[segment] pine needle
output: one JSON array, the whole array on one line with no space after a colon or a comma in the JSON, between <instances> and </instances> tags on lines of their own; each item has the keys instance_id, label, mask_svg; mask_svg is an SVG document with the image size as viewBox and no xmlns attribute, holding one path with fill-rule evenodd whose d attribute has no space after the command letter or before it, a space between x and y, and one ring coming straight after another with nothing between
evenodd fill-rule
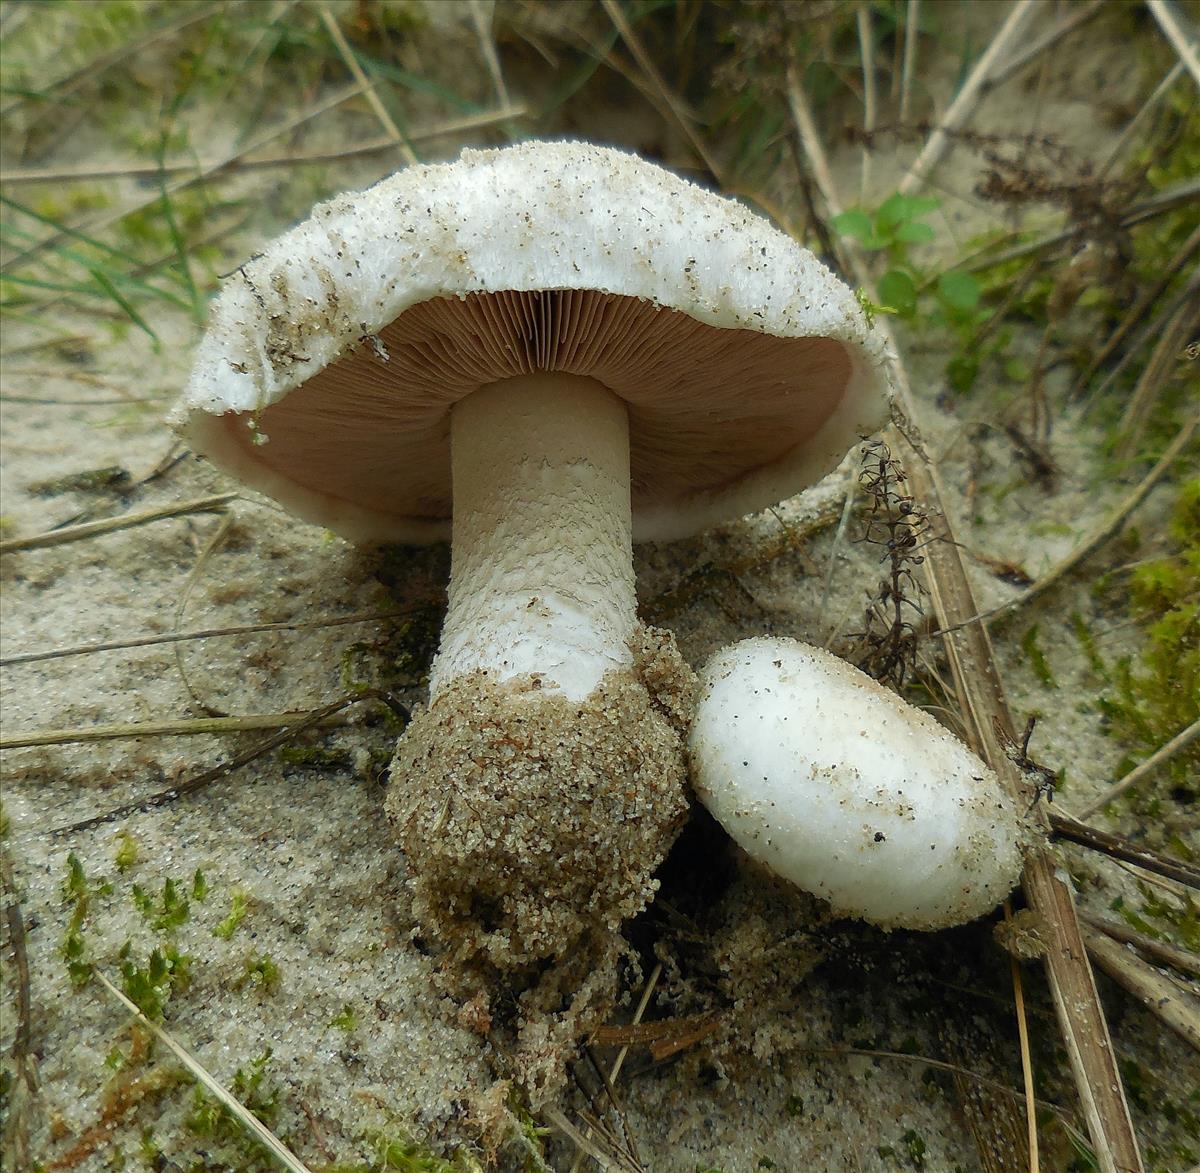
<instances>
[{"instance_id":1,"label":"pine needle","mask_svg":"<svg viewBox=\"0 0 1200 1173\"><path fill-rule=\"evenodd\" d=\"M163 1045L167 1047L206 1091L223 1105L252 1137L264 1146L283 1168L294 1173L311 1173L308 1167L301 1161L182 1046L166 1031L148 1017L98 969L94 969L93 974L105 989L133 1015L144 1029L152 1033Z\"/></svg>"}]
</instances>

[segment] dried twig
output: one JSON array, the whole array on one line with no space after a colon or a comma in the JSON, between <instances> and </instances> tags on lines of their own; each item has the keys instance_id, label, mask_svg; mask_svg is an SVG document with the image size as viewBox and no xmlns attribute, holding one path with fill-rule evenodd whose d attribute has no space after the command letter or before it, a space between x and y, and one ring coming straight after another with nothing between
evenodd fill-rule
<instances>
[{"instance_id":1,"label":"dried twig","mask_svg":"<svg viewBox=\"0 0 1200 1173\"><path fill-rule=\"evenodd\" d=\"M1200 1001L1148 965L1127 947L1113 941L1104 934L1089 929L1084 931L1084 941L1088 952L1105 972L1139 1001L1147 1010L1180 1036L1196 1050L1200 1052Z\"/></svg>"},{"instance_id":2,"label":"dried twig","mask_svg":"<svg viewBox=\"0 0 1200 1173\"><path fill-rule=\"evenodd\" d=\"M30 652L0 658L0 668L92 654L213 638L274 631L293 631L341 626L403 618L412 614L416 607L396 610L358 614L331 619L304 621L287 621L240 625L150 636L59 648L43 652Z\"/></svg>"},{"instance_id":3,"label":"dried twig","mask_svg":"<svg viewBox=\"0 0 1200 1173\"><path fill-rule=\"evenodd\" d=\"M1098 852L1133 864L1148 871L1173 879L1200 891L1200 867L1179 859L1164 855L1135 843L1126 838L1091 826L1051 806L1045 814L1056 836Z\"/></svg>"},{"instance_id":4,"label":"dried twig","mask_svg":"<svg viewBox=\"0 0 1200 1173\"><path fill-rule=\"evenodd\" d=\"M393 141L406 163L411 164L418 162L416 154L383 105L374 83L367 76L329 8L323 4L320 9L321 19L344 62L357 83L376 117L386 133Z\"/></svg>"},{"instance_id":5,"label":"dried twig","mask_svg":"<svg viewBox=\"0 0 1200 1173\"><path fill-rule=\"evenodd\" d=\"M1081 909L1079 913L1080 919L1118 941L1135 946L1138 950L1159 961L1171 966L1182 973L1200 978L1200 956L1148 936L1121 922L1108 917L1100 916Z\"/></svg>"},{"instance_id":6,"label":"dried twig","mask_svg":"<svg viewBox=\"0 0 1200 1173\"><path fill-rule=\"evenodd\" d=\"M122 817L161 807L202 789L287 742L303 731L318 726L324 721L354 704L369 700L382 702L403 721L408 721L408 710L383 690L371 690L363 694L346 698L309 713L274 736L258 743L242 754L164 790L74 823L51 829L45 833L53 837L90 829Z\"/></svg>"},{"instance_id":7,"label":"dried twig","mask_svg":"<svg viewBox=\"0 0 1200 1173\"><path fill-rule=\"evenodd\" d=\"M901 194L910 195L919 188L952 144L952 134L968 120L982 95L984 83L1037 8L1036 0L1018 0L1009 10L1004 22L974 67L937 126L930 135L898 187Z\"/></svg>"},{"instance_id":8,"label":"dried twig","mask_svg":"<svg viewBox=\"0 0 1200 1173\"><path fill-rule=\"evenodd\" d=\"M161 166L131 162L112 164L87 164L76 167L59 167L0 171L0 183L12 185L73 182L119 178L154 178L166 174L204 173L210 176L220 171L253 170L334 162L395 149L396 141L390 134L365 140L353 146L338 149L294 152L257 157L238 156L215 159L165 161ZM513 104L475 114L447 120L412 130L407 135L408 142L414 143L452 136L521 118L530 112L525 105Z\"/></svg>"},{"instance_id":9,"label":"dried twig","mask_svg":"<svg viewBox=\"0 0 1200 1173\"><path fill-rule=\"evenodd\" d=\"M1105 1173L1129 1173L1143 1168L1105 1017L1086 958L1070 885L1059 876L1057 863L1048 847L1036 847L1027 854L1024 881L1026 897L1046 927L1046 961L1056 1013L1100 1169ZM926 556L927 580L962 709L969 742L998 774L1011 794L1022 795L1025 781L1006 753L998 733L1015 734L985 626L971 621L978 612L942 501L938 476L916 437L906 436L916 458L908 469L913 495L926 506L932 527L948 539L930 544ZM789 97L801 142L830 215L841 207L796 69L789 70ZM905 367L897 356L890 366L901 423L914 417ZM869 272L860 255L846 247L848 269L859 284L870 288ZM925 169L913 168L913 188L938 154L927 149ZM1006 27L1017 12L1028 15L1027 4L1012 8Z\"/></svg>"},{"instance_id":10,"label":"dried twig","mask_svg":"<svg viewBox=\"0 0 1200 1173\"><path fill-rule=\"evenodd\" d=\"M263 1145L282 1166L293 1173L311 1173L307 1166L222 1085L182 1046L168 1033L149 1018L99 970L95 969L93 974L103 987L133 1015L144 1029L151 1033L170 1050L204 1089L224 1106L247 1132Z\"/></svg>"},{"instance_id":11,"label":"dried twig","mask_svg":"<svg viewBox=\"0 0 1200 1173\"><path fill-rule=\"evenodd\" d=\"M913 78L915 70L917 42L919 34L920 0L908 0L904 24L904 50L898 116L898 121L902 124L907 123L911 96Z\"/></svg>"},{"instance_id":12,"label":"dried twig","mask_svg":"<svg viewBox=\"0 0 1200 1173\"><path fill-rule=\"evenodd\" d=\"M872 22L870 5L859 5L857 13L857 24L863 80L863 120L864 142L861 152L860 202L866 204L870 181L871 148L870 141L875 128L877 111L876 84Z\"/></svg>"},{"instance_id":13,"label":"dried twig","mask_svg":"<svg viewBox=\"0 0 1200 1173\"><path fill-rule=\"evenodd\" d=\"M1002 84L1060 41L1064 37L1095 16L1105 7L1107 0L1088 0L1087 3L1073 5L1066 10L1066 15L1052 28L1025 47L1000 63L985 80L981 92L987 93Z\"/></svg>"},{"instance_id":14,"label":"dried twig","mask_svg":"<svg viewBox=\"0 0 1200 1173\"><path fill-rule=\"evenodd\" d=\"M1185 66L1198 87L1200 87L1200 62L1195 43L1188 40L1172 7L1164 0L1146 0L1147 5L1163 34L1177 54L1181 63Z\"/></svg>"},{"instance_id":15,"label":"dried twig","mask_svg":"<svg viewBox=\"0 0 1200 1173\"><path fill-rule=\"evenodd\" d=\"M719 180L722 174L720 167L696 129L690 114L683 102L667 84L616 0L601 0L605 12L640 69L660 97L671 120L675 122L711 174Z\"/></svg>"},{"instance_id":16,"label":"dried twig","mask_svg":"<svg viewBox=\"0 0 1200 1173\"><path fill-rule=\"evenodd\" d=\"M0 750L73 744L87 744L110 740L128 740L150 737L217 736L285 727L307 716L302 710L282 713L210 717L100 725L53 730L42 730L0 738ZM335 727L345 724L344 720L329 719L321 723L326 727Z\"/></svg>"},{"instance_id":17,"label":"dried twig","mask_svg":"<svg viewBox=\"0 0 1200 1173\"><path fill-rule=\"evenodd\" d=\"M153 508L141 511L60 528L26 538L16 538L0 542L0 554L57 546L166 519L202 512L219 512L230 502L238 498L238 493L227 493Z\"/></svg>"},{"instance_id":18,"label":"dried twig","mask_svg":"<svg viewBox=\"0 0 1200 1173\"><path fill-rule=\"evenodd\" d=\"M1078 811L1078 818L1085 819L1092 816L1149 775L1156 769L1195 741L1200 734L1200 720L1196 720L1123 777L1109 786L1098 796Z\"/></svg>"}]
</instances>

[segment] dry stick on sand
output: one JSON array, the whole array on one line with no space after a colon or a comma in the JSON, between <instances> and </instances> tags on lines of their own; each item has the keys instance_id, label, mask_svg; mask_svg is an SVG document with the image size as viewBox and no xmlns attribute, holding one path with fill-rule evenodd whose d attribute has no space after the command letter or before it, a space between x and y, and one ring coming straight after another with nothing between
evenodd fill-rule
<instances>
[{"instance_id":1,"label":"dry stick on sand","mask_svg":"<svg viewBox=\"0 0 1200 1173\"><path fill-rule=\"evenodd\" d=\"M1078 818L1085 819L1096 813L1195 741L1200 734L1200 720L1196 720L1123 777L1106 789L1078 812Z\"/></svg>"},{"instance_id":2,"label":"dry stick on sand","mask_svg":"<svg viewBox=\"0 0 1200 1173\"><path fill-rule=\"evenodd\" d=\"M397 610L356 614L332 619L305 621L260 623L139 637L122 640L64 647L41 652L28 652L0 658L0 668L40 662L63 658L213 638L276 631L294 631L318 628L326 628L403 618L412 614L418 608L410 607Z\"/></svg>"},{"instance_id":3,"label":"dry stick on sand","mask_svg":"<svg viewBox=\"0 0 1200 1173\"><path fill-rule=\"evenodd\" d=\"M1175 50L1181 62L1191 75L1197 86L1200 87L1200 59L1194 42L1189 42L1172 7L1163 0L1146 0L1146 4L1159 26L1164 36Z\"/></svg>"},{"instance_id":4,"label":"dry stick on sand","mask_svg":"<svg viewBox=\"0 0 1200 1173\"><path fill-rule=\"evenodd\" d=\"M1011 7L1003 24L977 62L952 102L930 135L898 187L900 194L909 195L919 189L951 144L951 135L969 119L981 95L984 84L1011 44L1015 42L1038 7L1036 0L1020 0Z\"/></svg>"},{"instance_id":5,"label":"dry stick on sand","mask_svg":"<svg viewBox=\"0 0 1200 1173\"><path fill-rule=\"evenodd\" d=\"M1087 951L1105 972L1139 1001L1148 1011L1173 1030L1195 1050L1200 1051L1200 1003L1195 996L1171 979L1157 972L1127 947L1112 940L1104 934L1088 929L1083 933Z\"/></svg>"},{"instance_id":6,"label":"dry stick on sand","mask_svg":"<svg viewBox=\"0 0 1200 1173\"><path fill-rule=\"evenodd\" d=\"M1138 1173L1143 1167L1106 1021L1086 956L1070 885L1057 875L1058 865L1049 846L1039 846L1028 854L1023 882L1027 899L1046 927L1046 964L1058 1020L1101 1173ZM997 728L1013 738L1014 729L985 626L971 621L978 612L942 501L938 475L921 448L909 440L915 458L908 470L912 495L925 506L934 528L948 539L926 546L926 576L971 745L996 772L1013 795L1022 795L1026 782L1002 745ZM840 211L840 202L796 69L789 70L789 96L802 147L830 216ZM905 369L897 357L892 370L899 410L911 420L912 400ZM871 275L853 247L845 250L855 281L869 288ZM1036 1128L1030 1101L1030 1160L1036 1169ZM1014 7L1004 28L1008 29L1015 13L1026 10ZM1029 1092L1028 1056L1022 1055Z\"/></svg>"},{"instance_id":7,"label":"dry stick on sand","mask_svg":"<svg viewBox=\"0 0 1200 1173\"><path fill-rule=\"evenodd\" d=\"M34 747L73 744L88 744L110 740L128 740L150 737L219 736L287 727L307 718L310 714L304 710L278 713L209 717L111 724L35 731L0 738L0 751ZM332 728L346 724L346 720L331 717L318 722L321 727Z\"/></svg>"},{"instance_id":8,"label":"dry stick on sand","mask_svg":"<svg viewBox=\"0 0 1200 1173\"><path fill-rule=\"evenodd\" d=\"M1141 846L1124 837L1101 830L1084 823L1064 812L1051 807L1045 812L1051 827L1057 837L1117 859L1123 860L1151 872L1178 881L1200 892L1200 868L1184 860L1168 856Z\"/></svg>"},{"instance_id":9,"label":"dry stick on sand","mask_svg":"<svg viewBox=\"0 0 1200 1173\"><path fill-rule=\"evenodd\" d=\"M240 1102L222 1085L183 1047L169 1034L149 1018L99 970L93 970L93 974L105 989L131 1013L141 1025L170 1050L202 1087L229 1111L247 1133L264 1146L281 1165L292 1173L311 1173L307 1166L301 1161Z\"/></svg>"},{"instance_id":10,"label":"dry stick on sand","mask_svg":"<svg viewBox=\"0 0 1200 1173\"><path fill-rule=\"evenodd\" d=\"M0 171L0 183L10 185L56 183L121 178L154 178L164 174L203 173L210 176L219 171L246 170L301 166L316 163L338 162L350 158L395 149L397 141L388 133L345 148L288 153L257 157L236 156L213 159L167 161L161 166L132 162L112 164L86 164L73 168L47 168ZM521 118L530 113L527 105L515 104L414 129L407 134L408 141L414 143L458 135Z\"/></svg>"},{"instance_id":11,"label":"dry stick on sand","mask_svg":"<svg viewBox=\"0 0 1200 1173\"><path fill-rule=\"evenodd\" d=\"M1183 949L1154 939L1133 929L1121 921L1080 910L1079 915L1082 921L1117 941L1132 945L1145 954L1176 969L1181 973L1200 978L1200 956Z\"/></svg>"},{"instance_id":12,"label":"dry stick on sand","mask_svg":"<svg viewBox=\"0 0 1200 1173\"><path fill-rule=\"evenodd\" d=\"M140 813L163 806L202 789L287 742L303 731L316 726L355 704L370 700L380 701L405 723L409 718L408 710L389 694L381 690L371 690L363 694L345 698L303 716L301 720L290 723L280 733L256 744L247 751L196 776L184 780L169 788L80 821L47 830L44 834L54 837L90 829L131 814Z\"/></svg>"},{"instance_id":13,"label":"dry stick on sand","mask_svg":"<svg viewBox=\"0 0 1200 1173\"><path fill-rule=\"evenodd\" d=\"M230 502L238 498L239 494L229 493L156 507L142 511L65 527L29 537L12 539L0 543L0 554L4 554L56 546L130 528L160 520L201 512L219 512Z\"/></svg>"},{"instance_id":14,"label":"dry stick on sand","mask_svg":"<svg viewBox=\"0 0 1200 1173\"><path fill-rule=\"evenodd\" d=\"M321 19L345 64L360 87L379 123L398 148L406 164L412 165L418 162L416 154L383 105L376 88L376 83L368 79L354 52L329 8L323 4L320 9Z\"/></svg>"},{"instance_id":15,"label":"dry stick on sand","mask_svg":"<svg viewBox=\"0 0 1200 1173\"><path fill-rule=\"evenodd\" d=\"M1115 454L1119 460L1127 460L1135 455L1140 444L1148 417L1158 397L1171 378L1180 361L1195 361L1184 358L1185 348L1194 338L1197 308L1195 302L1181 304L1171 317L1148 359L1127 402L1118 426L1119 441ZM1200 293L1199 281L1195 292Z\"/></svg>"}]
</instances>

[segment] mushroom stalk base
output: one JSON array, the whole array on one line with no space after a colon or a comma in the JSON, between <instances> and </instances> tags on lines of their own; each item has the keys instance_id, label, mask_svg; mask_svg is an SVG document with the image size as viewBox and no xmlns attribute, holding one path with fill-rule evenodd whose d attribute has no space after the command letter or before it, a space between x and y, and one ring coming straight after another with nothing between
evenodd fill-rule
<instances>
[{"instance_id":1,"label":"mushroom stalk base","mask_svg":"<svg viewBox=\"0 0 1200 1173\"><path fill-rule=\"evenodd\" d=\"M431 673L431 696L435 701L453 679L481 670L497 682L524 676L577 702L590 695L606 672L633 662L628 644L637 624L632 560L628 413L624 403L596 380L555 372L514 377L485 387L455 406L450 417L454 512L449 604L440 649Z\"/></svg>"}]
</instances>

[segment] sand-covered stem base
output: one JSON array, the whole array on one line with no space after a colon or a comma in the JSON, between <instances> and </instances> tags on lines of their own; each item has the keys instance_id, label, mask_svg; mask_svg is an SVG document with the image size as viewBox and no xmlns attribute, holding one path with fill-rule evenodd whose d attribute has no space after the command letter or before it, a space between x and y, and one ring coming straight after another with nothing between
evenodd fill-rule
<instances>
[{"instance_id":1,"label":"sand-covered stem base","mask_svg":"<svg viewBox=\"0 0 1200 1173\"><path fill-rule=\"evenodd\" d=\"M496 683L481 671L463 675L443 687L429 707L416 713L393 757L387 807L407 859L415 916L442 950L447 983L489 1019L490 991L524 992L522 1034L538 1035L538 1003L557 1009L580 1002L599 1007L615 987L619 924L645 907L656 887L653 876L682 826L687 806L684 735L694 696L695 679L666 634L638 630L631 669L610 671L588 698L575 702L527 677ZM569 1017L579 1021L582 1004Z\"/></svg>"}]
</instances>

